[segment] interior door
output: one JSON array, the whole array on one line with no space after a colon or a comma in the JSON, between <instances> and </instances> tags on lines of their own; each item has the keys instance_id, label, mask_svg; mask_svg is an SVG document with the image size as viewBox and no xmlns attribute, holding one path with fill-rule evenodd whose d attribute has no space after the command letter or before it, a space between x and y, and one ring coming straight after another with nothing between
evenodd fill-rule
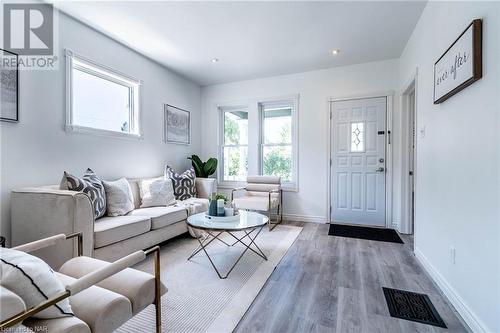
<instances>
[{"instance_id":1,"label":"interior door","mask_svg":"<svg viewBox=\"0 0 500 333\"><path fill-rule=\"evenodd\" d=\"M386 114L387 104L386 97L338 101L332 102L331 136L331 221L335 222L379 226L385 226L385 214L386 200L385 196L386 168L385 160L386 122Z\"/></svg>"}]
</instances>

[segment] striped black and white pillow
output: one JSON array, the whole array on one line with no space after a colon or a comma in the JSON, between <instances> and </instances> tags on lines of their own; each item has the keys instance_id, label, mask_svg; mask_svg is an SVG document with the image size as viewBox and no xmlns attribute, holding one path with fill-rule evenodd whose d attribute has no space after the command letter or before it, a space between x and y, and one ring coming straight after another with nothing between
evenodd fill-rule
<instances>
[{"instance_id":1,"label":"striped black and white pillow","mask_svg":"<svg viewBox=\"0 0 500 333\"><path fill-rule=\"evenodd\" d=\"M39 258L24 252L6 248L0 249L0 285L8 289L20 297L25 303L27 309L34 307L51 298L65 291L65 287L54 272L44 261ZM32 316L35 318L42 318L47 319L65 317L74 315L69 302L69 298L66 298Z\"/></svg>"},{"instance_id":2,"label":"striped black and white pillow","mask_svg":"<svg viewBox=\"0 0 500 333\"><path fill-rule=\"evenodd\" d=\"M188 199L192 197L196 197L196 191L195 180L196 176L193 168L187 170L181 174L176 173L168 164L165 168L165 178L172 180L175 198L178 200L184 200Z\"/></svg>"},{"instance_id":3,"label":"striped black and white pillow","mask_svg":"<svg viewBox=\"0 0 500 333\"><path fill-rule=\"evenodd\" d=\"M95 219L102 217L106 211L106 198L105 189L103 184L99 177L98 177L89 167L81 179L80 178L66 172L65 171L63 179L67 179L66 180L67 189L73 191L77 191L85 193L89 196L93 206L94 210L94 215Z\"/></svg>"}]
</instances>

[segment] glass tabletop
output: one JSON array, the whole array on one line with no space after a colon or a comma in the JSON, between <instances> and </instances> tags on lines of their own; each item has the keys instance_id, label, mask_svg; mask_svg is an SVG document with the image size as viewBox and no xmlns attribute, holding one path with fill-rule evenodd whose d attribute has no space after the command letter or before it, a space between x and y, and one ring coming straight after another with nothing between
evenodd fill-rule
<instances>
[{"instance_id":1,"label":"glass tabletop","mask_svg":"<svg viewBox=\"0 0 500 333\"><path fill-rule=\"evenodd\" d=\"M268 221L268 217L264 215L254 212L243 211L239 211L239 219L226 222L224 221L215 221L206 216L205 212L193 215L188 217L187 221L188 225L197 229L225 230L242 230L247 229L254 228L265 225Z\"/></svg>"}]
</instances>

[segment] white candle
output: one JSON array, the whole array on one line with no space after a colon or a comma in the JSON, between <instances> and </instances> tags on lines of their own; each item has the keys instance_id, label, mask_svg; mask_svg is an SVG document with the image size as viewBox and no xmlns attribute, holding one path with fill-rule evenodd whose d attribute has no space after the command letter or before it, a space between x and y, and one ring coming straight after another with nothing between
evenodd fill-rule
<instances>
[{"instance_id":1,"label":"white candle","mask_svg":"<svg viewBox=\"0 0 500 333\"><path fill-rule=\"evenodd\" d=\"M224 216L224 199L218 199L217 202L217 215L220 216Z\"/></svg>"}]
</instances>

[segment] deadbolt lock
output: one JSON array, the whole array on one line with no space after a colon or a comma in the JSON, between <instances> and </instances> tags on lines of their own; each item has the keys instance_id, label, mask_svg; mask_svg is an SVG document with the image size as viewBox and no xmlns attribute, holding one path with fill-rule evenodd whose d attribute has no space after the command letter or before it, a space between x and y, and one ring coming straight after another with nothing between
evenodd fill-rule
<instances>
[{"instance_id":1,"label":"deadbolt lock","mask_svg":"<svg viewBox=\"0 0 500 333\"><path fill-rule=\"evenodd\" d=\"M380 158L379 161L380 163L384 163L385 159L384 161L384 158Z\"/></svg>"}]
</instances>

